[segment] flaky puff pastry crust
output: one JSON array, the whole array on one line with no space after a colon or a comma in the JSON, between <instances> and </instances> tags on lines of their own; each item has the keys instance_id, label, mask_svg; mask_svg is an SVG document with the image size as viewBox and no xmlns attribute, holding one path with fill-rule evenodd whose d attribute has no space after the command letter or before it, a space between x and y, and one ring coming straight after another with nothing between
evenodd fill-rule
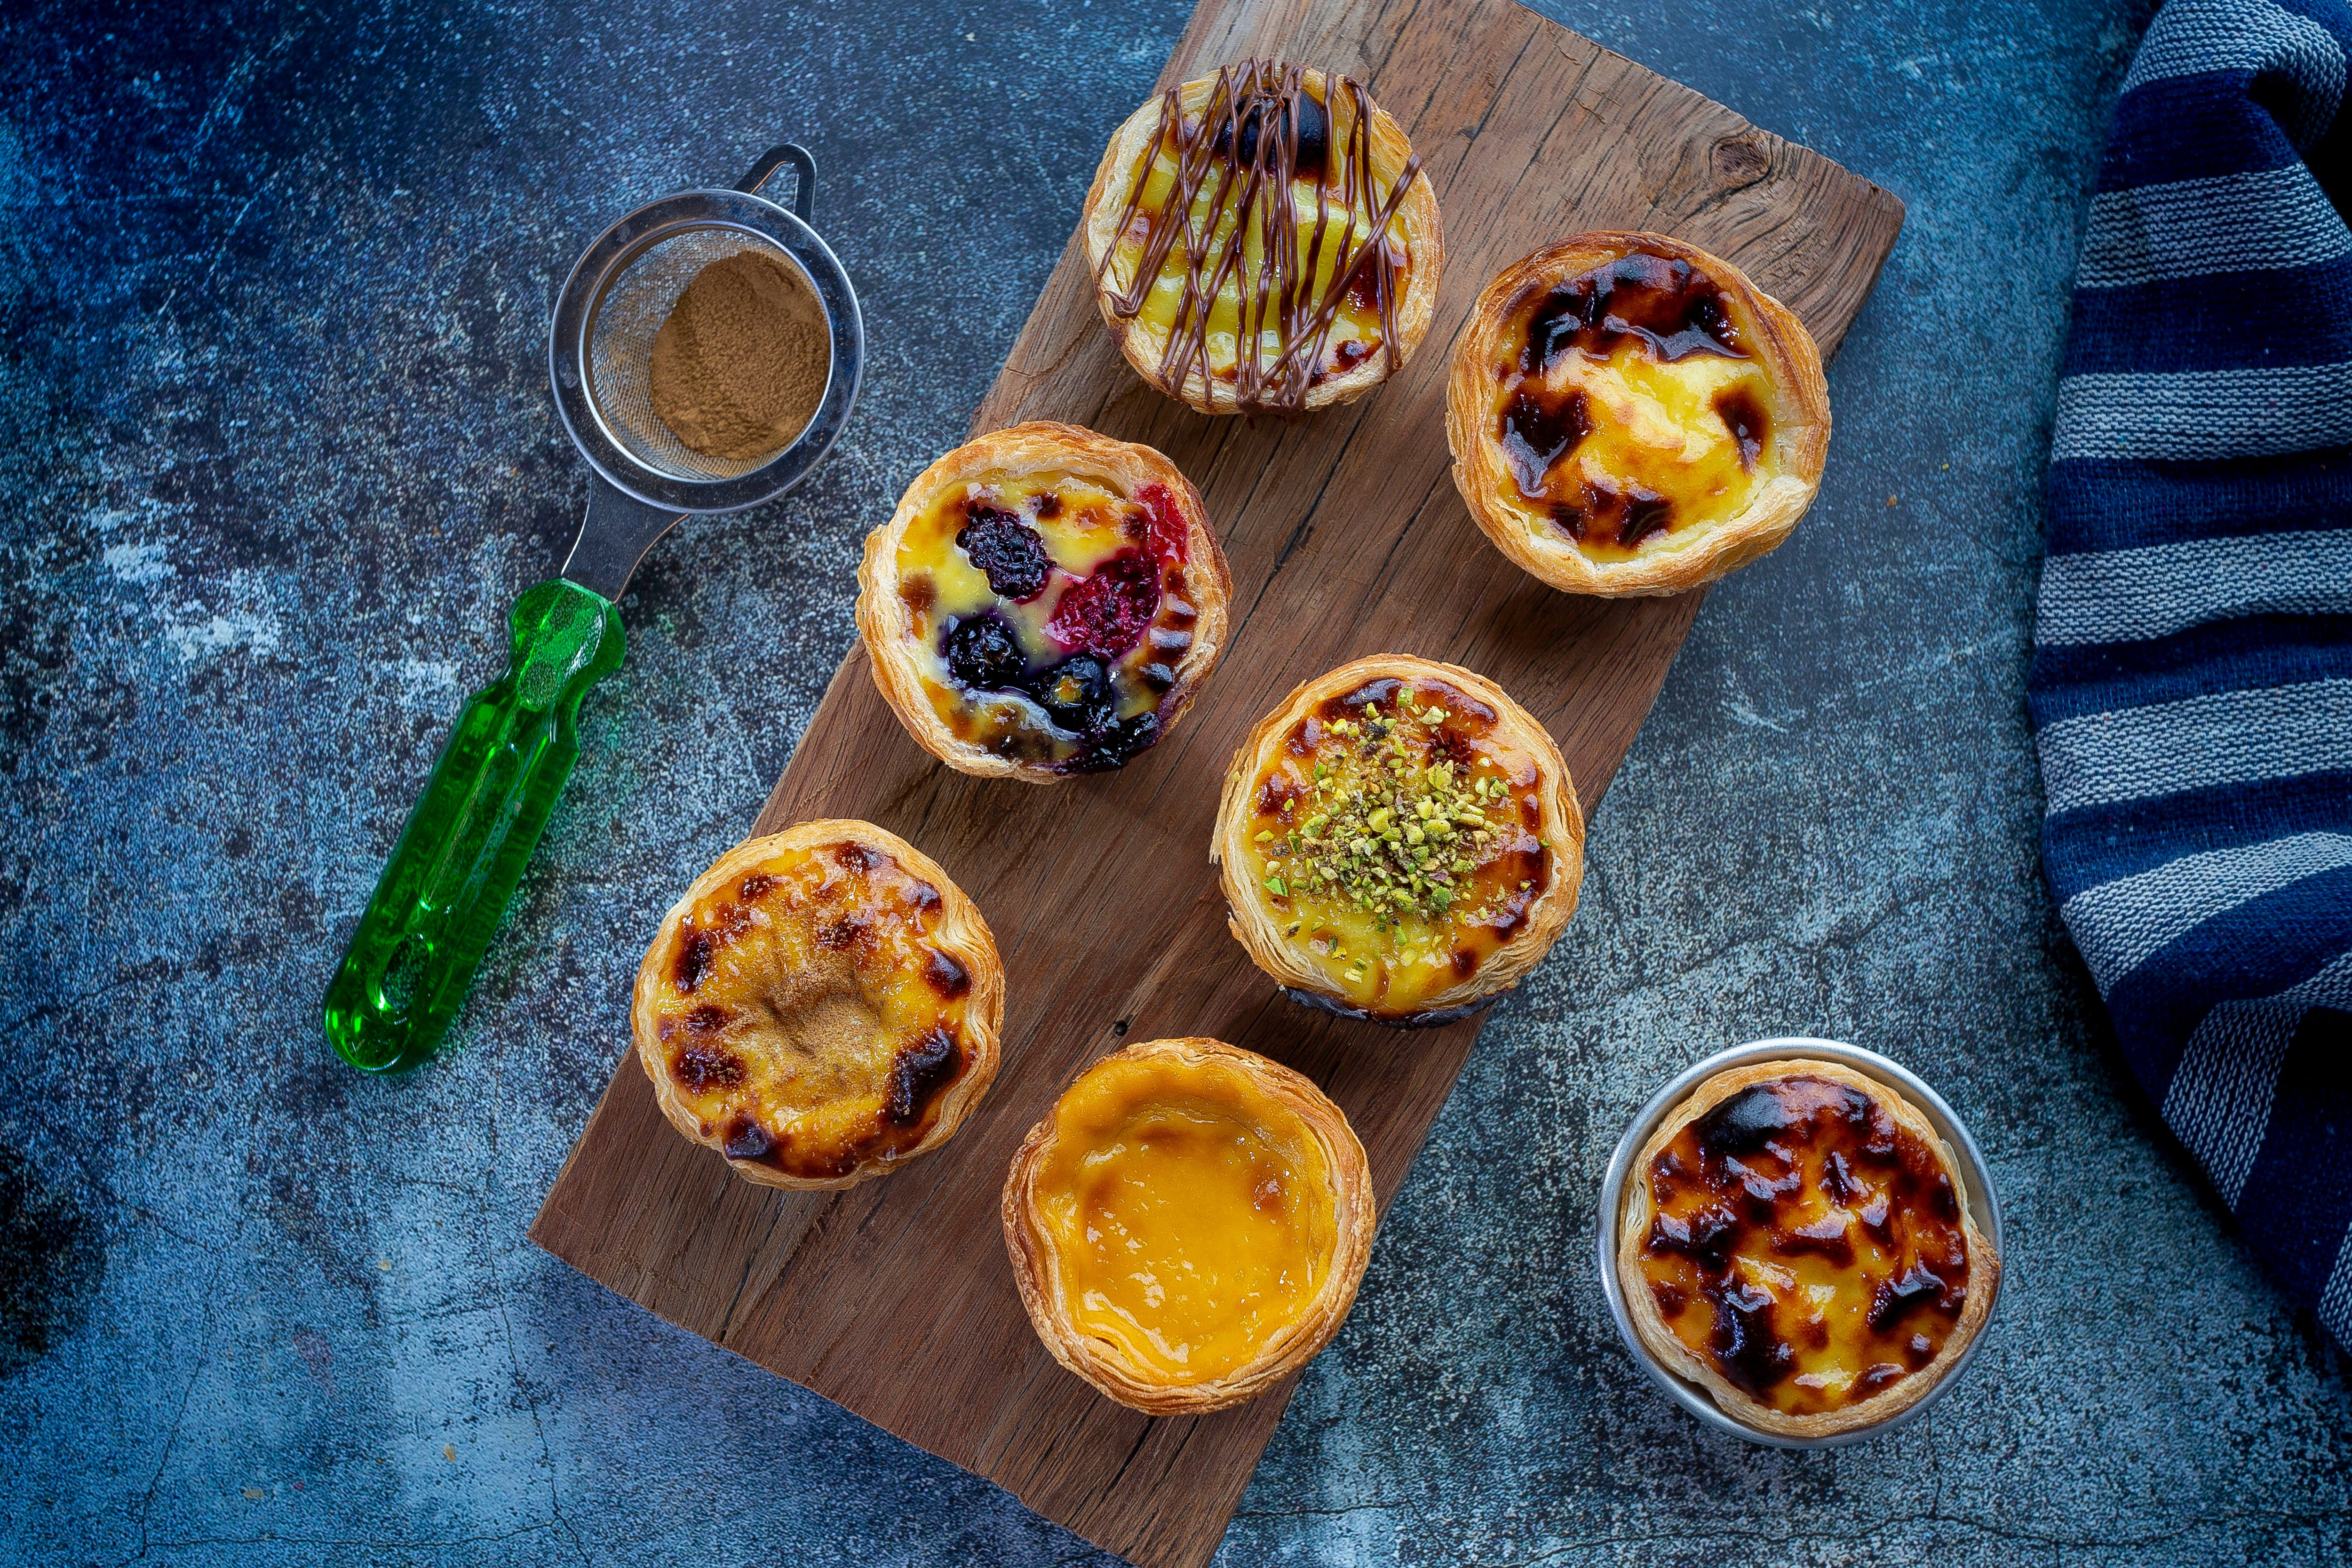
<instances>
[{"instance_id":1,"label":"flaky puff pastry crust","mask_svg":"<svg viewBox=\"0 0 2352 1568\"><path fill-rule=\"evenodd\" d=\"M666 1118L688 1140L722 1153L736 1174L756 1184L793 1189L840 1189L893 1171L948 1141L989 1089L998 1068L1005 976L992 933L977 907L937 864L895 834L861 820L824 818L737 845L705 871L669 910L640 966L633 994L632 1026L637 1054ZM793 1162L823 1173L797 1173L767 1158L773 1149L748 1155L728 1149L749 1124L755 1146L784 1112L822 1108L821 1100L766 1100L754 1082L751 1103L732 1103L723 1122L690 1103L699 1089L732 1089L763 1076L722 1033L706 1044L689 1036L692 993L677 989L682 963L704 974L716 973L744 929L761 919L824 921L841 940L820 933L818 943L838 949L853 966L852 986L905 984L916 996L932 995L942 1020L961 1015L955 1032L956 1077L915 1110L918 1139L883 1114L843 1117L833 1145L795 1142L788 1152ZM950 966L923 963L920 973L875 973L871 953L853 940L856 924L880 912L878 900L852 894L816 911L795 906L760 911L780 891L764 869L805 863L804 855L827 855L856 869L861 853L880 857L904 875L919 910L927 885L939 907L918 916L910 947L951 960ZM747 1011L787 1029L843 999L843 987L777 971L726 974L730 990L753 993ZM791 1049L824 1066L833 1028L822 1020L794 1034ZM689 1042L709 1053L697 1066L704 1083L688 1082L671 1053ZM865 1086L887 1107L893 1082ZM745 923L730 935L729 910L743 912ZM696 922L697 910L720 912L718 922ZM688 952L698 937L705 943L698 956Z\"/></svg>"},{"instance_id":2,"label":"flaky puff pastry crust","mask_svg":"<svg viewBox=\"0 0 2352 1568\"><path fill-rule=\"evenodd\" d=\"M1446 430L1454 481L1475 521L1502 552L1531 575L1560 591L1602 596L1657 596L1676 594L1717 579L1773 550L1789 535L1813 500L1824 466L1832 423L1828 390L1818 346L1795 315L1728 261L1671 237L1640 232L1591 232L1558 241L1516 262L1486 286L1456 342L1448 374ZM1646 540L1630 560L1594 560L1553 525L1542 506L1522 496L1496 434L1493 407L1498 365L1516 361L1522 345L1510 340L1528 294L1635 253L1686 262L1713 279L1733 302L1745 349L1765 373L1777 473L1733 516Z\"/></svg>"},{"instance_id":3,"label":"flaky puff pastry crust","mask_svg":"<svg viewBox=\"0 0 2352 1568\"><path fill-rule=\"evenodd\" d=\"M1445 254L1438 205L1426 171L1417 171L1397 212L1408 252L1402 289L1394 302L1395 368L1401 371L1424 339L1433 319ZM1114 134L1100 162L1084 205L1082 225L1089 266L1099 281L1105 279L1105 260L1119 240L1119 221L1133 193L1135 178L1150 170L1144 155L1160 135L1163 97L1157 93L1134 111ZM1098 283L1095 292L1101 315L1128 362L1150 385L1205 415L1222 415L1242 411L1233 383L1206 374L1206 366L1191 367L1181 385L1170 384L1161 369L1161 346L1140 316L1118 320L1108 290ZM1371 110L1369 139L1374 211L1386 199L1414 153L1401 126L1367 92L1364 100ZM1304 395L1303 412L1354 401L1390 378L1389 356L1377 351L1359 364L1314 383ZM1184 82L1179 91L1182 112L1199 115L1215 89L1213 74ZM1310 67L1302 72L1307 89L1328 108L1331 79Z\"/></svg>"},{"instance_id":4,"label":"flaky puff pastry crust","mask_svg":"<svg viewBox=\"0 0 2352 1568\"><path fill-rule=\"evenodd\" d=\"M1229 907L1229 929L1258 966L1296 999L1345 1016L1405 1027L1433 1026L1467 1016L1515 984L1545 956L1569 922L1577 904L1582 872L1585 824L1572 778L1557 745L1543 726L1490 680L1461 667L1406 655L1379 655L1355 660L1301 684L1258 722L1229 763L1210 848ZM1528 910L1525 922L1467 975L1404 1013L1364 1007L1337 991L1285 934L1285 916L1246 868L1255 789L1276 759L1291 730L1326 701L1381 679L1449 685L1488 706L1498 717L1494 732L1534 759L1541 779L1537 791L1552 872L1547 888Z\"/></svg>"},{"instance_id":5,"label":"flaky puff pastry crust","mask_svg":"<svg viewBox=\"0 0 2352 1568\"><path fill-rule=\"evenodd\" d=\"M1265 1057L1212 1038L1185 1037L1134 1043L1092 1065L1072 1086L1110 1063L1167 1061L1192 1067L1213 1060L1238 1070L1255 1090L1297 1117L1320 1150L1335 1204L1335 1245L1328 1268L1314 1296L1244 1364L1214 1381L1176 1385L1158 1377L1102 1339L1088 1335L1070 1317L1058 1255L1036 1215L1036 1183L1057 1141L1056 1107L1033 1127L1011 1163L1000 1206L1003 1227L1018 1293L1041 1340L1060 1364L1120 1405L1154 1415L1198 1415L1244 1404L1305 1365L1333 1338L1351 1307L1367 1264L1377 1225L1377 1203L1363 1147L1343 1113L1308 1078Z\"/></svg>"},{"instance_id":6,"label":"flaky puff pastry crust","mask_svg":"<svg viewBox=\"0 0 2352 1568\"><path fill-rule=\"evenodd\" d=\"M1114 439L1082 426L1050 421L1030 421L982 436L940 457L908 486L890 520L868 535L859 570L856 619L877 687L916 743L950 767L975 776L1056 784L1076 775L1002 756L957 736L943 722L929 699L910 610L901 594L898 553L907 530L947 489L982 479L1061 472L1104 482L1131 500L1150 485L1165 488L1185 521L1187 545L1183 572L1188 598L1198 613L1191 644L1174 668L1175 683L1161 698L1160 743L1181 719L1223 656L1233 583L1225 557L1197 490L1172 461L1152 447Z\"/></svg>"},{"instance_id":7,"label":"flaky puff pastry crust","mask_svg":"<svg viewBox=\"0 0 2352 1568\"><path fill-rule=\"evenodd\" d=\"M1623 1202L1617 1261L1620 1289L1640 1342L1663 1366L1706 1389L1726 1414L1745 1425L1780 1436L1819 1437L1874 1426L1898 1415L1932 1393L1965 1353L1989 1318L2000 1284L2001 1261L1978 1225L1960 1161L1929 1120L1890 1085L1840 1063L1803 1058L1760 1062L1732 1068L1705 1081L1664 1120L1643 1145L1631 1171ZM1958 1201L1969 1275L1963 1313L1930 1362L1877 1394L1841 1409L1798 1415L1776 1410L1733 1384L1676 1336L1664 1319L1642 1266L1645 1240L1657 1212L1651 1188L1652 1163L1689 1125L1729 1098L1750 1087L1794 1077L1818 1078L1856 1089L1885 1108L1899 1127L1921 1142L1937 1159Z\"/></svg>"}]
</instances>

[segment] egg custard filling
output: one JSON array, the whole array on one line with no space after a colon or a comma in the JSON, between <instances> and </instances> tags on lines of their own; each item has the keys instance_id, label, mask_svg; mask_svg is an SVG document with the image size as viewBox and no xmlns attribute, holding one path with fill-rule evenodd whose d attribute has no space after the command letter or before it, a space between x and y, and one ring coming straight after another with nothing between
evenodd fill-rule
<instances>
[{"instance_id":1,"label":"egg custard filling","mask_svg":"<svg viewBox=\"0 0 2352 1568\"><path fill-rule=\"evenodd\" d=\"M1242 406L1297 409L1311 386L1386 353L1391 371L1400 356L1395 310L1416 257L1401 207L1421 165L1414 156L1383 180L1373 166L1370 100L1356 81L1253 60L1164 96L1157 134L1125 174L1126 205L1097 274L1116 320L1139 322L1160 354L1160 381L1173 388L1200 374L1231 388Z\"/></svg>"},{"instance_id":2,"label":"egg custard filling","mask_svg":"<svg viewBox=\"0 0 2352 1568\"><path fill-rule=\"evenodd\" d=\"M1079 1335L1106 1346L1149 1383L1176 1386L1213 1383L1247 1368L1299 1320L1330 1277L1340 1226L1333 1176L1322 1147L1303 1118L1226 1060L1116 1056L1098 1062L1070 1087L1053 1111L1053 1141L1031 1186L1031 1214L1053 1262L1050 1277L1061 1310Z\"/></svg>"},{"instance_id":3,"label":"egg custard filling","mask_svg":"<svg viewBox=\"0 0 2352 1568\"><path fill-rule=\"evenodd\" d=\"M1961 1323L1972 1274L1961 1199L1939 1154L1862 1089L1801 1072L1742 1089L1693 1121L1652 1158L1645 1173L1655 1215L1639 1249L1642 1279L1671 1334L1730 1384L1773 1410L1796 1416L1841 1410L1893 1387L1929 1366Z\"/></svg>"},{"instance_id":4,"label":"egg custard filling","mask_svg":"<svg viewBox=\"0 0 2352 1568\"><path fill-rule=\"evenodd\" d=\"M1538 760L1500 731L1497 712L1485 701L1442 679L1381 678L1324 700L1293 726L1255 783L1244 852L1248 876L1265 894L1289 949L1335 995L1375 1015L1411 1015L1476 973L1486 959L1520 930L1554 876L1552 847L1545 841Z\"/></svg>"},{"instance_id":5,"label":"egg custard filling","mask_svg":"<svg viewBox=\"0 0 2352 1568\"><path fill-rule=\"evenodd\" d=\"M971 1065L967 1013L973 980L964 964L936 942L944 901L939 889L875 847L850 842L782 849L697 900L677 922L650 984L655 1046L678 1104L730 1161L761 1163L803 1181L836 1178L914 1150L933 1129L940 1101Z\"/></svg>"},{"instance_id":6,"label":"egg custard filling","mask_svg":"<svg viewBox=\"0 0 2352 1568\"><path fill-rule=\"evenodd\" d=\"M926 697L955 737L1012 760L1072 773L1116 768L1153 743L1163 728L1162 700L1177 685L1177 668L1192 644L1199 610L1186 596L1187 526L1173 497L1160 485L1145 485L1130 497L1097 479L1051 471L988 476L944 486L906 529L896 553L899 593L906 604Z\"/></svg>"},{"instance_id":7,"label":"egg custard filling","mask_svg":"<svg viewBox=\"0 0 2352 1568\"><path fill-rule=\"evenodd\" d=\"M1635 252L1556 283L1531 285L1511 306L1488 416L1512 485L1503 499L1535 529L1549 531L1595 562L1628 561L1643 552L1668 549L1744 510L1778 470L1769 374L1750 350L1733 297L1687 260Z\"/></svg>"}]
</instances>

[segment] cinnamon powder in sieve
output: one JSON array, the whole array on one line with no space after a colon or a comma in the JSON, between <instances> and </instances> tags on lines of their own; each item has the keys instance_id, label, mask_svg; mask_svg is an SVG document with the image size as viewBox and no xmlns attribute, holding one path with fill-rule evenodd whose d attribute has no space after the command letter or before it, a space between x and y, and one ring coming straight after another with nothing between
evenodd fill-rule
<instances>
[{"instance_id":1,"label":"cinnamon powder in sieve","mask_svg":"<svg viewBox=\"0 0 2352 1568\"><path fill-rule=\"evenodd\" d=\"M826 383L830 356L829 330L813 289L793 267L763 251L747 249L706 264L688 283L655 338L650 363L650 396L654 411L685 445L709 457L751 459L779 450L798 436L816 410Z\"/></svg>"}]
</instances>

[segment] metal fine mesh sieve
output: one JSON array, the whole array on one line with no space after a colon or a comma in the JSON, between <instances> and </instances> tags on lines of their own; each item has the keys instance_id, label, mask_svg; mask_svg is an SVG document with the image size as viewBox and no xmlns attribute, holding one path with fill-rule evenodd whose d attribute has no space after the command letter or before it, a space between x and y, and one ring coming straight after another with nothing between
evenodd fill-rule
<instances>
[{"instance_id":1,"label":"metal fine mesh sieve","mask_svg":"<svg viewBox=\"0 0 2352 1568\"><path fill-rule=\"evenodd\" d=\"M686 446L656 413L650 397L650 365L655 338L686 287L705 266L728 257L754 250L785 266L814 296L816 284L783 247L757 234L730 226L677 229L659 237L620 268L592 310L588 328L586 394L600 425L631 457L650 468L686 482L736 479L759 469L792 442L749 458L713 458Z\"/></svg>"},{"instance_id":2,"label":"metal fine mesh sieve","mask_svg":"<svg viewBox=\"0 0 2352 1568\"><path fill-rule=\"evenodd\" d=\"M813 160L798 146L779 146L764 155L736 189L700 189L675 194L631 211L591 244L559 293L550 337L550 378L565 426L591 465L622 496L668 515L731 510L772 500L803 479L841 435L862 379L863 329L855 290L842 264L808 223L816 176ZM707 265L751 250L787 268L814 294L826 331L827 375L814 411L799 434L772 450L746 458L714 458L692 449L656 414L651 398L651 362L656 337L688 284ZM799 179L790 210L758 194L769 178L789 163Z\"/></svg>"}]
</instances>

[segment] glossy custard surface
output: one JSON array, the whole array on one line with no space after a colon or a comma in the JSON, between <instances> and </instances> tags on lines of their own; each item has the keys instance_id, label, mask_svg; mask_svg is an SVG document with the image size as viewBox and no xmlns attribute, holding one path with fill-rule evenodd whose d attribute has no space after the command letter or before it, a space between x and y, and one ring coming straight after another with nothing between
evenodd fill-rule
<instances>
[{"instance_id":1,"label":"glossy custard surface","mask_svg":"<svg viewBox=\"0 0 2352 1568\"><path fill-rule=\"evenodd\" d=\"M1160 706L1192 641L1198 609L1186 596L1187 530L1172 495L1157 485L1128 497L1102 480L1065 471L991 477L944 486L904 531L896 563L928 697L942 722L959 738L1015 761L1071 773L1118 767L1157 741L1162 723Z\"/></svg>"},{"instance_id":2,"label":"glossy custard surface","mask_svg":"<svg viewBox=\"0 0 2352 1568\"><path fill-rule=\"evenodd\" d=\"M1948 1339L1965 1310L1970 1272L1959 1197L1936 1151L1896 1123L1874 1097L1844 1083L1798 1074L1741 1089L1696 1120L1653 1159L1645 1173L1657 1212L1642 1249L1643 1281L1673 1334L1734 1384L1776 1410L1797 1415L1838 1410L1868 1398L1926 1368Z\"/></svg>"},{"instance_id":3,"label":"glossy custard surface","mask_svg":"<svg viewBox=\"0 0 2352 1568\"><path fill-rule=\"evenodd\" d=\"M1527 923L1528 910L1551 883L1552 850L1543 840L1539 765L1498 731L1499 716L1481 700L1441 680L1381 678L1324 701L1292 727L1253 789L1247 869L1281 923L1286 942L1337 995L1370 1011L1407 1016L1464 980Z\"/></svg>"},{"instance_id":4,"label":"glossy custard surface","mask_svg":"<svg viewBox=\"0 0 2352 1568\"><path fill-rule=\"evenodd\" d=\"M685 919L657 995L657 1038L674 1084L709 1137L720 1137L728 1158L765 1163L800 1178L845 1176L864 1161L912 1150L935 1124L939 1100L966 1071L965 1016L971 975L934 942L943 906L939 889L870 846L845 843L781 852L697 903Z\"/></svg>"},{"instance_id":5,"label":"glossy custard surface","mask_svg":"<svg viewBox=\"0 0 2352 1568\"><path fill-rule=\"evenodd\" d=\"M1596 561L1621 561L1673 544L1742 511L1775 470L1769 378L1749 352L1738 308L1728 295L1687 261L1635 253L1555 284L1532 286L1513 304L1503 336L1489 426L1512 478L1506 495L1543 528Z\"/></svg>"},{"instance_id":6,"label":"glossy custard surface","mask_svg":"<svg viewBox=\"0 0 2352 1568\"><path fill-rule=\"evenodd\" d=\"M1034 1207L1052 1255L1066 1311L1081 1333L1108 1343L1158 1383L1189 1385L1214 1381L1245 1367L1312 1302L1329 1273L1337 1245L1338 1202L1321 1147L1304 1121L1230 1064L1113 1058L1097 1064L1073 1085L1055 1108L1054 1143L1034 1181Z\"/></svg>"},{"instance_id":7,"label":"glossy custard surface","mask_svg":"<svg viewBox=\"0 0 2352 1568\"><path fill-rule=\"evenodd\" d=\"M1160 135L1129 175L1135 196L1103 275L1125 318L1138 320L1168 355L1162 365L1174 377L1196 373L1203 361L1213 380L1237 384L1254 335L1258 366L1272 383L1263 398L1244 388L1246 403L1293 404L1313 384L1361 364L1387 343L1393 306L1413 261L1406 224L1395 212L1396 186L1374 176L1358 94L1342 90L1338 115L1302 82L1286 90L1276 74L1245 72L1201 106L1162 120Z\"/></svg>"}]
</instances>

